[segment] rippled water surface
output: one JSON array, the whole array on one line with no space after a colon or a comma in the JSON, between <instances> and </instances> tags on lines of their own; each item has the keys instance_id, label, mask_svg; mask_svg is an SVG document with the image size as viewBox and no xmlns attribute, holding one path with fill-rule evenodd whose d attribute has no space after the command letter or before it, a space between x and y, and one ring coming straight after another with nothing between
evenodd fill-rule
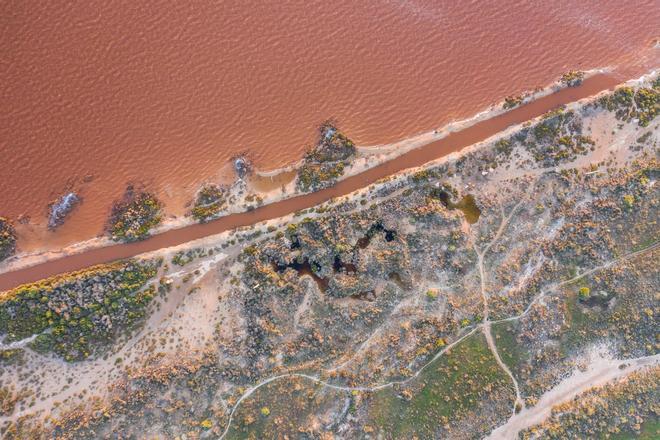
<instances>
[{"instance_id":1,"label":"rippled water surface","mask_svg":"<svg viewBox=\"0 0 660 440\"><path fill-rule=\"evenodd\" d=\"M120 196L129 181L158 191L172 214L184 212L184 203L202 181L218 179L229 157L246 152L259 169L274 169L297 161L314 139L316 125L331 117L361 146L387 143L470 116L505 96L548 84L566 70L612 66L624 78L629 72L642 72L658 63L658 49L652 49L660 21L658 1L638 1L633 9L613 0L536 2L508 0L487 2L425 1L293 1L261 2L241 1L159 2L143 1L29 2L9 0L0 4L0 28L3 51L0 74L3 101L0 112L0 216L30 216L30 224L19 227L23 250L44 245L55 247L100 234L112 200ZM80 192L84 201L58 232L47 232L48 203L70 190Z\"/></svg>"}]
</instances>

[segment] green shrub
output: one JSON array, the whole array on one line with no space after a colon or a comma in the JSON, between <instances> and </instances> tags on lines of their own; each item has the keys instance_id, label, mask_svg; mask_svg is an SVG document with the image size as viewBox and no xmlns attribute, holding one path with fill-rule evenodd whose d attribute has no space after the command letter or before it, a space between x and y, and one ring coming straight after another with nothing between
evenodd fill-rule
<instances>
[{"instance_id":1,"label":"green shrub","mask_svg":"<svg viewBox=\"0 0 660 440\"><path fill-rule=\"evenodd\" d=\"M581 287L578 292L579 299L582 301L587 300L590 296L590 288L585 286L586 287Z\"/></svg>"},{"instance_id":2,"label":"green shrub","mask_svg":"<svg viewBox=\"0 0 660 440\"><path fill-rule=\"evenodd\" d=\"M128 329L146 314L146 307L154 296L155 288L145 284L157 274L158 262L126 261L98 266L79 272L58 276L36 283L24 285L0 294L0 337L8 343L38 335L29 345L33 350L44 353L53 352L70 361L87 358L104 343L110 342L122 330Z\"/></svg>"},{"instance_id":3,"label":"green shrub","mask_svg":"<svg viewBox=\"0 0 660 440\"><path fill-rule=\"evenodd\" d=\"M205 185L200 190L197 195L193 209L191 210L191 214L198 222L205 222L218 216L222 209L226 208L226 189L220 187L216 185Z\"/></svg>"},{"instance_id":4,"label":"green shrub","mask_svg":"<svg viewBox=\"0 0 660 440\"><path fill-rule=\"evenodd\" d=\"M569 87L573 87L577 86L581 84L584 78L584 72L575 70L573 70L563 74L560 79L561 83Z\"/></svg>"},{"instance_id":5,"label":"green shrub","mask_svg":"<svg viewBox=\"0 0 660 440\"><path fill-rule=\"evenodd\" d=\"M0 216L0 261L4 260L10 256L15 252L16 246L16 233L14 228L11 222L6 218Z\"/></svg>"},{"instance_id":6,"label":"green shrub","mask_svg":"<svg viewBox=\"0 0 660 440\"><path fill-rule=\"evenodd\" d=\"M152 228L160 224L162 217L162 204L158 201L154 195L146 192L134 192L133 188L129 187L122 201L116 202L111 213L109 229L111 238L116 241L132 242L144 239L148 237Z\"/></svg>"}]
</instances>

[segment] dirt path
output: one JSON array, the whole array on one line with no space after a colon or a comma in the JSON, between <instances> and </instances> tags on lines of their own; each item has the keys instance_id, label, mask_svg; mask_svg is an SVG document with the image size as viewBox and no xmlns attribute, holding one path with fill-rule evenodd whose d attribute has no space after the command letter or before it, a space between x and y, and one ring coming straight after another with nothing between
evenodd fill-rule
<instances>
[{"instance_id":1,"label":"dirt path","mask_svg":"<svg viewBox=\"0 0 660 440\"><path fill-rule=\"evenodd\" d=\"M336 390L349 392L354 391L371 392L401 384L405 384L416 378L427 368L449 351L479 330L484 329L488 324L488 331L484 330L484 334L490 334L490 322L485 322L473 328L455 341L441 350L411 376L402 380L388 382L370 387L366 386L359 386L351 387L332 384L315 376L299 373L288 373L275 376L265 379L246 390L231 408L226 428L220 438L222 440L226 435L231 427L235 413L243 401L249 397L258 389L277 380L288 378L303 378ZM660 361L660 355L650 357L641 358L625 361L611 361L615 368L608 364L607 370L611 373L618 371L632 372L627 368L638 368ZM530 416L543 409L539 406L542 400L537 405L530 409L524 408L518 414L514 414L507 422L491 434L498 435L501 431L513 429L513 423L523 427L526 413ZM611 266L617 262L626 260L650 251L654 249L660 244L656 243L646 248L621 257L584 272L580 277L587 275ZM520 398L517 382L506 365L501 360L498 353L496 357L501 368L512 377L518 398ZM594 386L595 380L610 377L599 370L598 374L593 378L590 386ZM491 335L491 341L489 345L494 354L498 352ZM629 363L632 365L622 370L618 367L623 363ZM575 386L575 380L567 386L569 393ZM524 311L521 315L505 319L507 320L518 319L528 312ZM563 285L575 281L576 277L558 284ZM492 437L496 438L516 438L514 437ZM504 428L511 424L512 428ZM500 238L498 233L495 238ZM502 320L492 322L502 322ZM560 393L561 390L555 392Z\"/></svg>"},{"instance_id":2,"label":"dirt path","mask_svg":"<svg viewBox=\"0 0 660 440\"><path fill-rule=\"evenodd\" d=\"M515 416L516 411L525 407L525 403L521 396L519 385L516 378L505 363L501 359L491 331L491 323L489 319L489 310L488 297L486 285L486 277L483 262L484 255L489 251L492 246L501 236L506 229L511 219L524 200L521 200L512 208L508 216L503 216L502 221L493 239L480 252L475 245L474 249L477 255L477 263L480 279L480 285L483 302L483 322L481 328L487 342L487 344L498 365L510 378L514 387L516 396L513 407L512 412Z\"/></svg>"},{"instance_id":3,"label":"dirt path","mask_svg":"<svg viewBox=\"0 0 660 440\"><path fill-rule=\"evenodd\" d=\"M128 340L120 345L122 347L105 358L100 357L91 361L76 363L69 363L56 358L39 355L35 358L38 366L53 378L43 389L45 397L38 399L34 405L8 415L0 416L0 424L7 420L14 420L31 413L46 412L57 406L55 402L62 402L87 390L104 391L95 384L102 379L108 383L113 377L118 378L121 373L121 369L117 367L116 360L121 358L125 364L129 364L144 354L141 343L169 321L173 319L172 315L188 297L187 288L180 288L171 293L161 305L151 313L139 331ZM160 274L174 280L178 280L188 273L200 272L190 285L197 283L208 274L216 265L229 258L234 258L240 250L240 246L232 246L209 257L201 258L190 264L183 270ZM62 388L62 380L66 377L75 377L76 381ZM14 343L22 347L38 335ZM190 326L186 326L186 331L190 332Z\"/></svg>"},{"instance_id":4,"label":"dirt path","mask_svg":"<svg viewBox=\"0 0 660 440\"><path fill-rule=\"evenodd\" d=\"M656 355L629 360L608 359L600 355L592 356L590 364L586 371L576 370L572 375L544 394L535 406L526 408L509 419L507 423L494 430L488 438L493 440L498 439L508 440L518 438L518 432L539 424L551 416L553 407L571 400L580 394L592 388L599 387L613 381L627 376L631 373L643 367L658 365L660 361L660 355Z\"/></svg>"},{"instance_id":5,"label":"dirt path","mask_svg":"<svg viewBox=\"0 0 660 440\"><path fill-rule=\"evenodd\" d=\"M561 282L543 291L533 299L527 307L521 314L514 316L497 320L491 322L498 323L512 321L520 319L528 314L533 306L541 300L547 294L561 287L572 283L585 277L601 270L606 269L620 262L630 260L636 257L656 249L656 248L660 247L660 242L655 242L647 247L606 262L601 265L592 268L570 279Z\"/></svg>"}]
</instances>

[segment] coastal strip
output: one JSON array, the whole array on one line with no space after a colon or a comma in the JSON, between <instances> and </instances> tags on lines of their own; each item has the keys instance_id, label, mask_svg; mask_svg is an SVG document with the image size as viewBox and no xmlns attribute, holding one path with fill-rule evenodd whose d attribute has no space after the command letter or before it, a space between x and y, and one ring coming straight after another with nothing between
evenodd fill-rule
<instances>
[{"instance_id":1,"label":"coastal strip","mask_svg":"<svg viewBox=\"0 0 660 440\"><path fill-rule=\"evenodd\" d=\"M333 186L319 191L286 199L245 212L228 215L207 223L191 225L178 229L173 229L153 236L147 240L92 249L16 270L0 274L0 291L62 273L79 270L89 266L106 263L173 246L241 227L284 216L296 211L312 207L336 197L342 196L369 185L383 178L410 168L414 168L482 141L512 126L537 117L559 106L582 99L612 88L621 81L609 74L598 74L584 80L580 86L566 88L485 120L480 121L462 130L451 133L439 140L409 151L401 155L338 182Z\"/></svg>"}]
</instances>

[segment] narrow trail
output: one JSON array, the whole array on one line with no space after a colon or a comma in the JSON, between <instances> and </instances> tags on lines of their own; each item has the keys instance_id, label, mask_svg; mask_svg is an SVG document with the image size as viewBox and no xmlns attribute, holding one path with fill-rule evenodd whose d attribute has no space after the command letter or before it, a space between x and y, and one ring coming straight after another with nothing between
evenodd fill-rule
<instances>
[{"instance_id":1,"label":"narrow trail","mask_svg":"<svg viewBox=\"0 0 660 440\"><path fill-rule=\"evenodd\" d=\"M571 284L585 277L594 273L608 268L620 262L630 260L636 257L656 249L660 246L660 242L655 242L647 247L606 262L600 265L586 271L572 278L556 284L543 291L533 299L521 314L510 317L497 320L490 322L495 323L509 322L520 319L530 313L532 307L548 294L566 285Z\"/></svg>"},{"instance_id":2,"label":"narrow trail","mask_svg":"<svg viewBox=\"0 0 660 440\"><path fill-rule=\"evenodd\" d=\"M231 427L234 415L236 411L242 402L260 388L273 382L280 379L291 378L303 378L319 384L331 389L347 392L357 391L360 392L373 392L392 387L395 385L402 385L407 383L418 377L425 369L447 352L477 331L479 327L476 327L440 351L430 360L412 375L405 379L387 382L382 384L369 387L359 386L351 387L332 384L318 377L302 373L287 373L269 378L262 381L245 391L231 409L226 427L223 433L219 438L221 440L226 436Z\"/></svg>"},{"instance_id":3,"label":"narrow trail","mask_svg":"<svg viewBox=\"0 0 660 440\"><path fill-rule=\"evenodd\" d=\"M513 384L516 396L512 411L512 416L525 407L524 400L521 395L519 385L516 378L508 367L502 360L500 356L491 331L491 323L489 317L489 309L485 270L483 264L484 255L488 252L494 243L499 239L506 229L511 219L524 200L518 202L511 210L508 216L504 217L494 237L480 252L477 248L475 243L474 250L477 255L477 264L479 273L480 281L481 294L483 302L483 321L481 327L489 348L493 355L498 365L510 378Z\"/></svg>"},{"instance_id":4,"label":"narrow trail","mask_svg":"<svg viewBox=\"0 0 660 440\"><path fill-rule=\"evenodd\" d=\"M31 336L18 341L15 341L7 344L3 343L0 343L0 351L17 349L18 348L22 348L26 346L28 344L36 339L42 333L38 333Z\"/></svg>"},{"instance_id":5,"label":"narrow trail","mask_svg":"<svg viewBox=\"0 0 660 440\"><path fill-rule=\"evenodd\" d=\"M440 351L411 376L402 380L392 381L370 387L366 386L358 386L352 387L332 384L318 377L302 373L288 373L275 376L265 379L246 390L232 407L226 427L219 439L223 440L231 428L234 416L241 403L259 389L277 380L288 378L302 378L335 390L349 392L355 391L364 392L372 392L398 385L403 385L415 379L427 368L449 351L479 330L483 331L485 335L490 335L490 324L519 319L529 312L529 307L525 312L515 316L501 320L493 321L485 321L475 327ZM660 241L648 247L623 256L586 271L582 274L557 284L554 288L571 283L585 276L612 266L618 262L628 260L653 250L660 246ZM491 335L490 348L495 347L493 353L501 368L511 376L516 390L517 399L519 396L518 383L512 376L509 369L501 360ZM511 420L518 419L527 409L523 407L516 414L514 406L514 413L507 423ZM621 362L635 362L639 361L648 364L648 360L643 358ZM652 358L660 357L657 354ZM483 264L478 265L483 269ZM500 233L495 236L499 238ZM500 226L500 230L505 230Z\"/></svg>"}]
</instances>

